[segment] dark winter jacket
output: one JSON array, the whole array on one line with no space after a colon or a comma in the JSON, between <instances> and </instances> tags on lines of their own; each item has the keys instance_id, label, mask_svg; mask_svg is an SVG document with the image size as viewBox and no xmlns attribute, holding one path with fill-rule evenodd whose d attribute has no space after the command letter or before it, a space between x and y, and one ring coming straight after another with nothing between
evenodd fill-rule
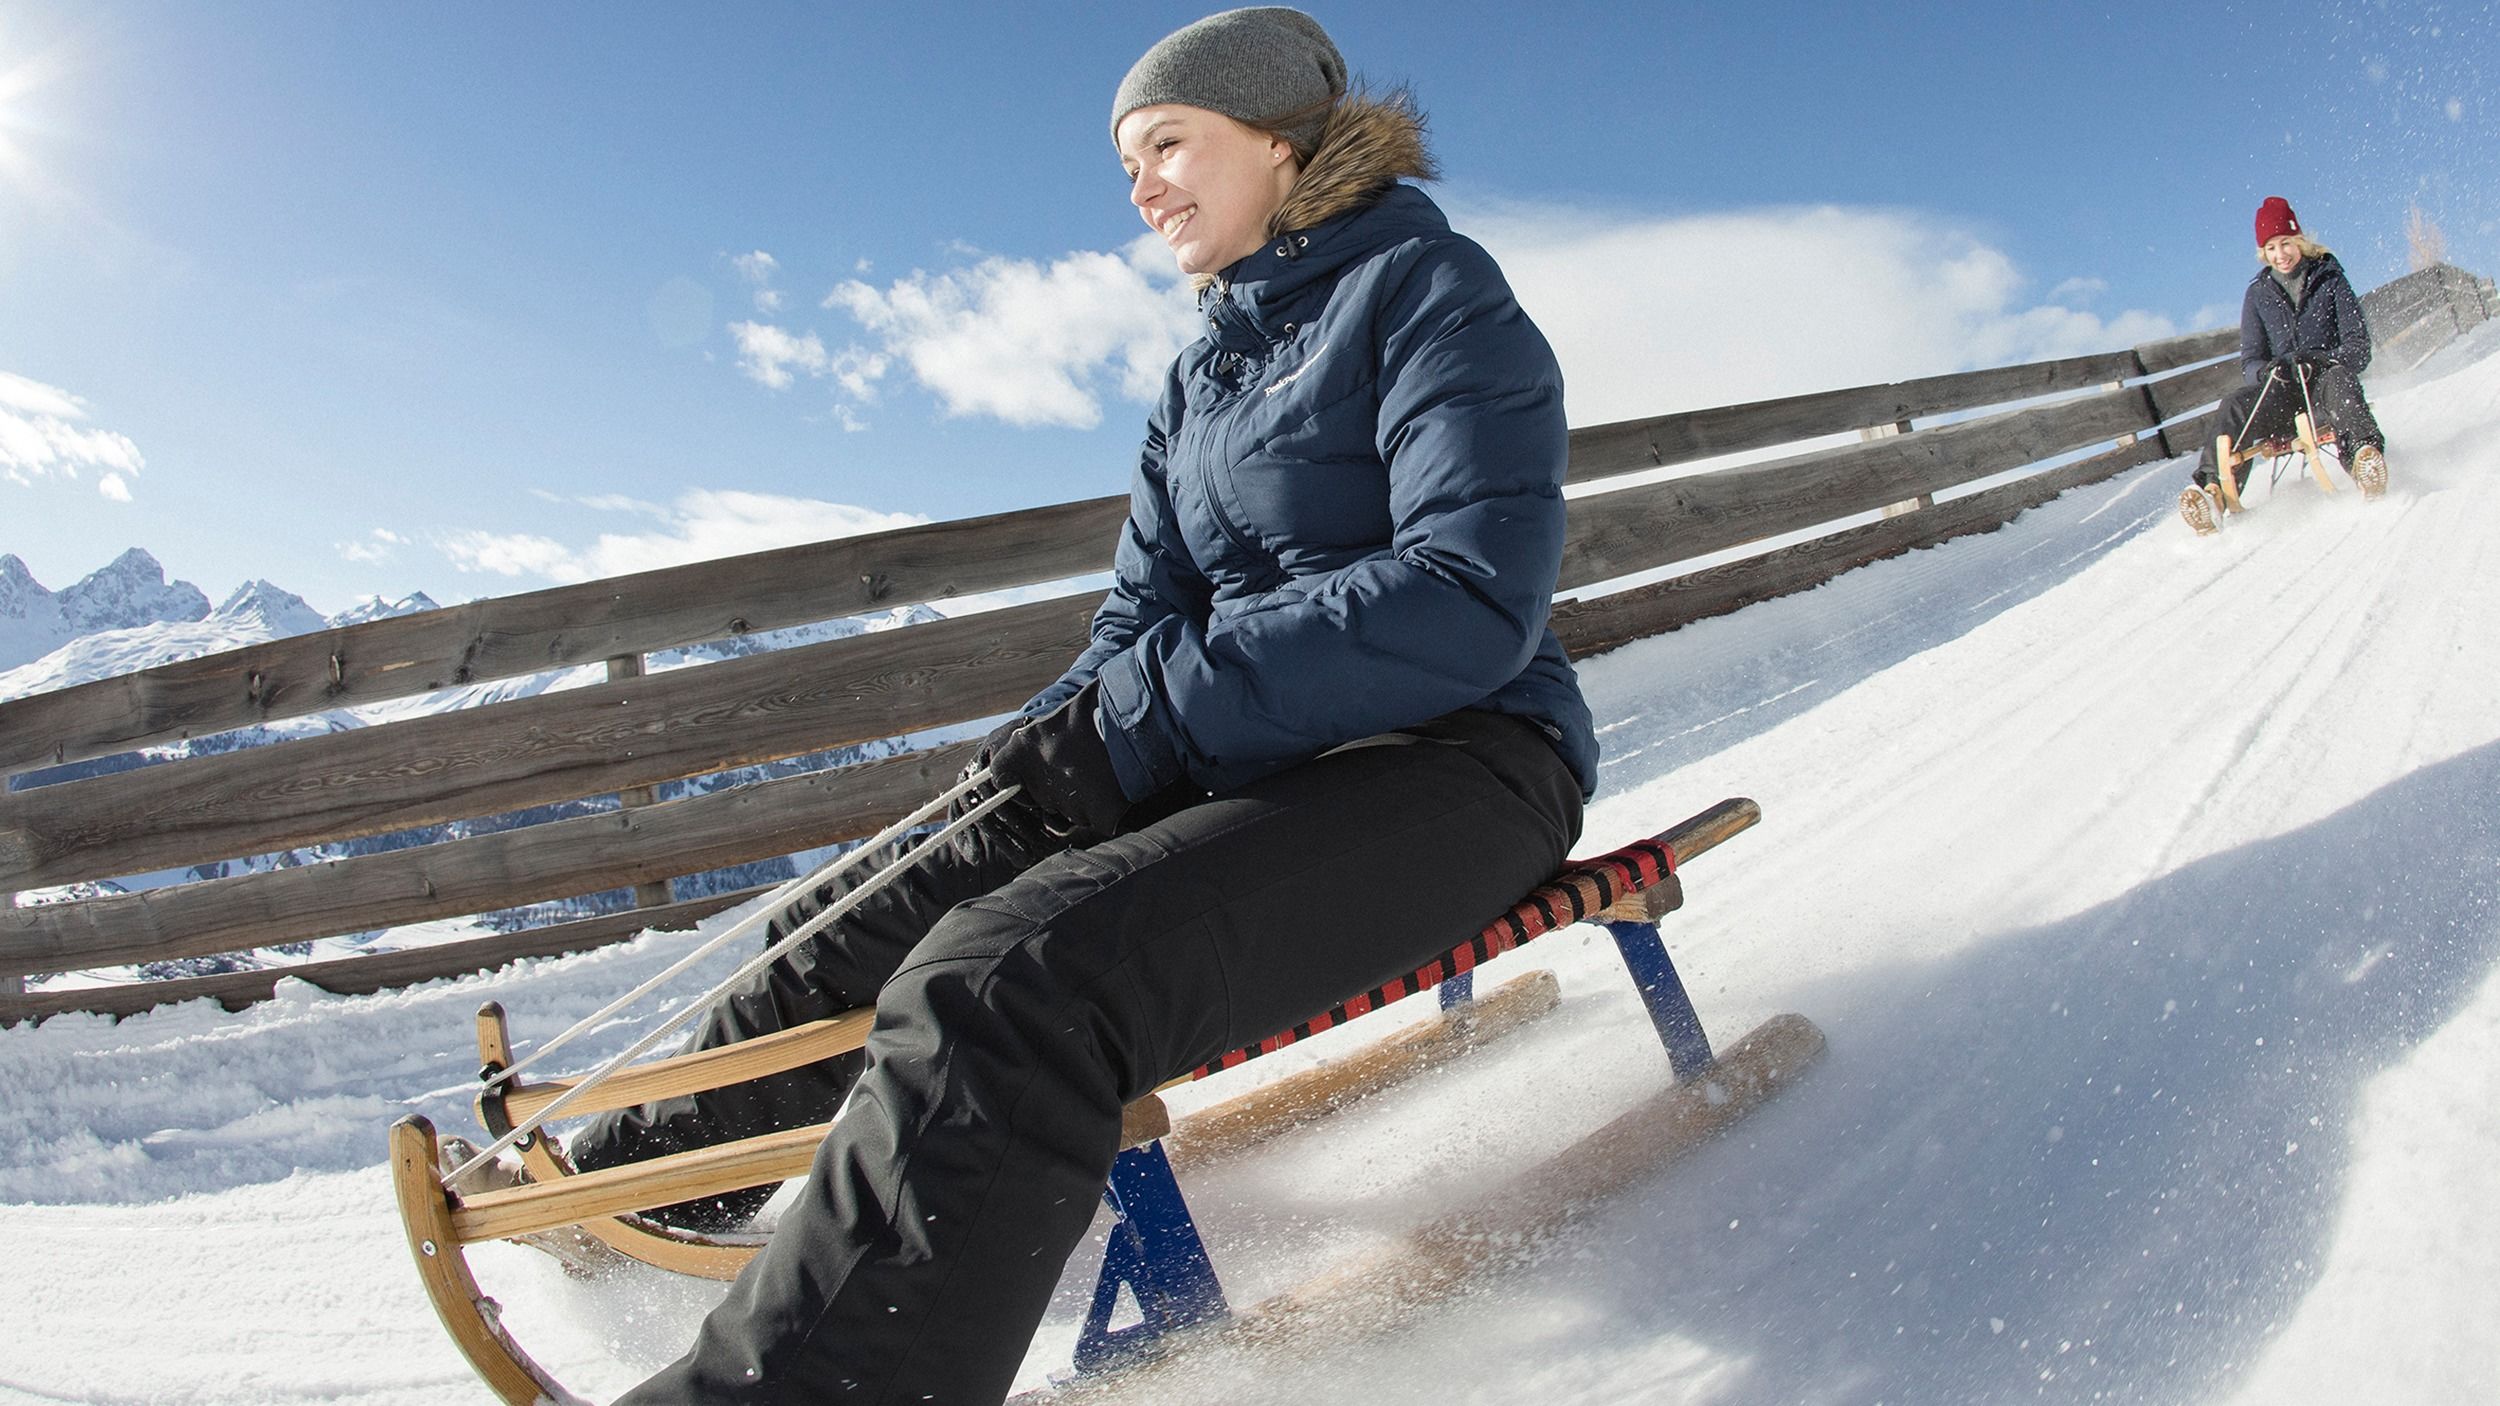
<instances>
[{"instance_id":1,"label":"dark winter jacket","mask_svg":"<svg viewBox=\"0 0 2500 1406\"><path fill-rule=\"evenodd\" d=\"M1404 107L1352 99L1289 197L1268 245L1227 269L1201 293L1206 332L1178 356L1149 422L1109 594L1092 622L1092 641L1065 677L1026 707L1037 715L1099 677L1102 730L1123 789L1136 800L1183 780L1212 792L1232 788L1340 745L1473 707L1525 716L1540 725L1591 795L1597 750L1589 712L1547 619L1564 541L1565 420L1559 366L1485 250L1451 230L1430 198L1397 179L1425 168L1420 129Z\"/></svg>"},{"instance_id":2,"label":"dark winter jacket","mask_svg":"<svg viewBox=\"0 0 2500 1406\"><path fill-rule=\"evenodd\" d=\"M2368 366L2372 348L2363 310L2337 259L2330 253L2309 258L2298 270L2303 290L2298 307L2269 270L2262 267L2244 292L2240 353L2245 382L2255 384L2270 361L2289 355L2316 357L2339 363L2357 375Z\"/></svg>"}]
</instances>

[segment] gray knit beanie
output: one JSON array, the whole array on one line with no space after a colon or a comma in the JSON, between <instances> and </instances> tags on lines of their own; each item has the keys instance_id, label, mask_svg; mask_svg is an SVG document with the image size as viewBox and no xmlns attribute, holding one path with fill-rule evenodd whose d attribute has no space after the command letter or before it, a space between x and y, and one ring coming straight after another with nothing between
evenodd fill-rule
<instances>
[{"instance_id":1,"label":"gray knit beanie","mask_svg":"<svg viewBox=\"0 0 2500 1406\"><path fill-rule=\"evenodd\" d=\"M1326 125L1329 105L1347 91L1345 61L1322 27L1306 13L1285 6L1234 9L1204 18L1165 37L1140 57L1119 86L1110 118L1115 140L1120 119L1142 107L1174 102L1211 110L1251 125L1278 131L1307 153Z\"/></svg>"}]
</instances>

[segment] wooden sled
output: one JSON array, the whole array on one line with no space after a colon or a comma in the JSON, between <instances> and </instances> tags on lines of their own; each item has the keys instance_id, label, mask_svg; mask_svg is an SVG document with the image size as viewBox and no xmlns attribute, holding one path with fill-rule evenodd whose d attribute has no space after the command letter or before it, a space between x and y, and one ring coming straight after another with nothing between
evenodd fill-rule
<instances>
[{"instance_id":1,"label":"wooden sled","mask_svg":"<svg viewBox=\"0 0 2500 1406\"><path fill-rule=\"evenodd\" d=\"M2341 450L2333 429L2316 430L2307 410L2295 412L2293 436L2255 440L2244 449L2235 450L2228 434L2217 437L2217 478L2227 513L2243 512L2239 468L2262 458L2277 464L2278 477L2281 464L2296 455L2304 460L2321 488L2330 495L2338 491L2327 471L2325 452L2334 449L2338 466L2342 466Z\"/></svg>"},{"instance_id":2,"label":"wooden sled","mask_svg":"<svg viewBox=\"0 0 2500 1406\"><path fill-rule=\"evenodd\" d=\"M1131 1251L1110 1257L1076 1356L1081 1375L1150 1359L1168 1335L1213 1319L1263 1339L1328 1316L1335 1299L1370 1282L1410 1297L1459 1280L1490 1243L1519 1244L1552 1230L1590 1199L1697 1146L1790 1080L1822 1051L1822 1035L1801 1016L1779 1016L1715 1056L1656 934L1656 920L1681 902L1676 867L1759 820L1752 801L1729 800L1649 840L1568 867L1466 943L1422 969L1184 1076L1206 1078L1409 995L1444 987L1443 1014L1371 1049L1273 1082L1174 1126L1153 1094L1124 1113L1124 1154L1107 1191ZM1409 1237L1395 1257L1234 1316L1226 1307L1172 1176L1162 1137L1198 1157L1248 1145L1517 1026L1554 1002L1550 974L1535 973L1476 1003L1446 999L1472 982L1473 967L1537 936L1584 919L1605 922L1634 974L1679 1082L1482 1207L1445 1218ZM806 1175L829 1124L805 1127L613 1168L574 1173L536 1133L517 1145L534 1182L464 1197L443 1187L436 1130L419 1116L391 1128L393 1184L421 1279L446 1329L488 1385L507 1403L576 1402L502 1327L498 1306L481 1292L466 1262L466 1246L571 1226L642 1262L702 1277L733 1278L761 1243L687 1234L637 1217L639 1211ZM611 1110L762 1076L860 1048L874 1015L864 1010L754 1040L626 1068L567 1104L567 1117ZM500 1008L482 1009L477 1033L488 1082L478 1104L483 1126L508 1131L571 1090L571 1081L490 1082L512 1059ZM1110 1331L1109 1308L1121 1287L1131 1290L1147 1321Z\"/></svg>"},{"instance_id":3,"label":"wooden sled","mask_svg":"<svg viewBox=\"0 0 2500 1406\"><path fill-rule=\"evenodd\" d=\"M1235 1154L1514 1031L1559 1003L1559 986L1550 971L1524 973L1482 999L1446 1001L1440 1014L1376 1045L1301 1071L1174 1121L1156 1095L1127 1106L1122 1117L1124 1148L1169 1135L1174 1163L1184 1167ZM624 1070L566 1109L567 1116L588 1116L767 1076L860 1049L874 1020L872 1007L727 1046L658 1060ZM764 1237L752 1234L712 1235L681 1229L628 1213L582 1221L576 1228L628 1258L682 1275L732 1280L762 1247ZM504 1082L496 1078L514 1059L502 1005L489 1001L476 1015L481 1087L475 1103L480 1127L498 1139L572 1089L576 1081ZM545 1136L533 1132L514 1145L532 1182L550 1185L577 1175ZM831 1127L823 1122L789 1134L801 1149L811 1149ZM1652 889L1624 901L1643 909L1662 900L1664 890ZM808 1161L794 1152L798 1164L782 1180L806 1173Z\"/></svg>"}]
</instances>

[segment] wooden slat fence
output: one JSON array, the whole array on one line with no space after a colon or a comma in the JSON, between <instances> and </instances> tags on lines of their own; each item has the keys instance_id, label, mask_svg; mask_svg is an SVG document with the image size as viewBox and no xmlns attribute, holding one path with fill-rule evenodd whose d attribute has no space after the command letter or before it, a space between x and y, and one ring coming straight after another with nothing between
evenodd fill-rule
<instances>
[{"instance_id":1,"label":"wooden slat fence","mask_svg":"<svg viewBox=\"0 0 2500 1406\"><path fill-rule=\"evenodd\" d=\"M121 1014L203 994L236 1005L263 998L287 974L339 991L371 990L623 938L650 926L690 922L748 894L663 903L667 880L867 836L937 790L961 766L968 742L671 799L651 798L660 784L978 721L1012 709L1053 679L1083 644L1096 590L646 675L640 661L654 651L1082 577L1107 569L1126 497L1107 497L704 562L320 632L0 704L0 894L119 879L562 803L626 804L594 813L320 863L0 910L0 983L57 972L222 954L632 887L641 908L519 933L300 967L0 996L0 1020L87 1009ZM1573 431L1571 520L1555 627L1579 656L1817 583L1853 566L2003 522L2073 486L2194 449L2206 410L2237 378L2233 331L2217 329L2123 351L1672 414ZM52 768L350 707L605 661L609 680L523 699L45 783ZM1907 432L1717 467L1702 462L1881 427ZM1609 584L1763 543L1804 540L1627 590ZM2029 467L2034 472L1974 494L1954 490ZM1933 505L1863 524L1852 520L1922 501Z\"/></svg>"}]
</instances>

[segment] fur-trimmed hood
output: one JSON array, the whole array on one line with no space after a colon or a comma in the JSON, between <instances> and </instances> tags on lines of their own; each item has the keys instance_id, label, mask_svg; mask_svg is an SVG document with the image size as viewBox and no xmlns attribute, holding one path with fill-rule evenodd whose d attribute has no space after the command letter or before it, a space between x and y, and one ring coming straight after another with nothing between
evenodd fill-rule
<instances>
[{"instance_id":1,"label":"fur-trimmed hood","mask_svg":"<svg viewBox=\"0 0 2500 1406\"><path fill-rule=\"evenodd\" d=\"M1341 100L1295 185L1268 224L1269 238L1311 228L1373 204L1401 180L1432 180L1438 169L1428 150L1424 120L1408 93L1399 89L1379 98L1351 94ZM1202 293L1220 280L1215 273L1200 273L1192 277L1192 288Z\"/></svg>"},{"instance_id":2,"label":"fur-trimmed hood","mask_svg":"<svg viewBox=\"0 0 2500 1406\"><path fill-rule=\"evenodd\" d=\"M1309 162L1269 226L1271 234L1307 229L1376 200L1389 186L1403 179L1432 180L1438 172L1427 148L1423 117L1402 89L1379 99L1351 95L1340 102Z\"/></svg>"}]
</instances>

